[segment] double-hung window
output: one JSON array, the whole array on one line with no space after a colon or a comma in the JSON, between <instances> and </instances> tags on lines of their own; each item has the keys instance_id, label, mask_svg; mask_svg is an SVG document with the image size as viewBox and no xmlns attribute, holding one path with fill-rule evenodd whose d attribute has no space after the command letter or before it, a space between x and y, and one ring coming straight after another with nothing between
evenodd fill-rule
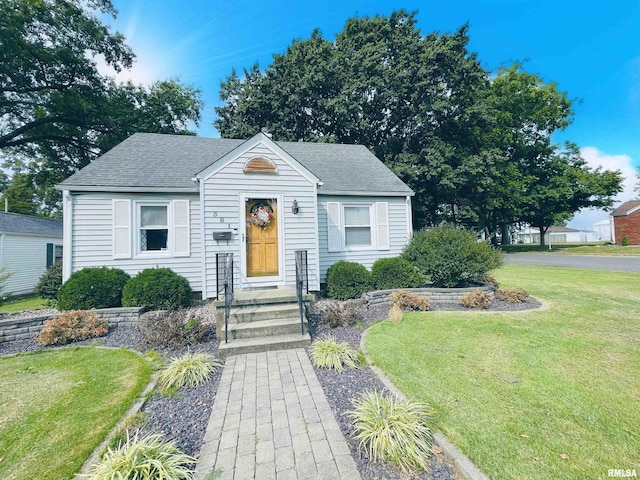
<instances>
[{"instance_id":1,"label":"double-hung window","mask_svg":"<svg viewBox=\"0 0 640 480\"><path fill-rule=\"evenodd\" d=\"M168 204L162 205L148 205L140 204L139 248L141 252L154 251L166 251L168 248L168 235L169 231L168 214Z\"/></svg>"},{"instance_id":2,"label":"double-hung window","mask_svg":"<svg viewBox=\"0 0 640 480\"><path fill-rule=\"evenodd\" d=\"M329 252L335 252L365 250L389 250L389 233L388 202L327 202L326 206L327 216L327 248Z\"/></svg>"},{"instance_id":3,"label":"double-hung window","mask_svg":"<svg viewBox=\"0 0 640 480\"><path fill-rule=\"evenodd\" d=\"M372 247L372 231L371 227L372 223L371 205L343 205L344 231L344 237L345 247Z\"/></svg>"}]
</instances>

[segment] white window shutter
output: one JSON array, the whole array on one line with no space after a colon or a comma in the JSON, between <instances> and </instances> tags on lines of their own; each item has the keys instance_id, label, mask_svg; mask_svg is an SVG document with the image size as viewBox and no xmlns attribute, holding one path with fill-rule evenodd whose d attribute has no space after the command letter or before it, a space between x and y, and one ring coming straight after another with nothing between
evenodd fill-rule
<instances>
[{"instance_id":1,"label":"white window shutter","mask_svg":"<svg viewBox=\"0 0 640 480\"><path fill-rule=\"evenodd\" d=\"M376 202L375 206L376 222L376 228L377 250L390 250L389 232L388 209L388 202Z\"/></svg>"},{"instance_id":2,"label":"white window shutter","mask_svg":"<svg viewBox=\"0 0 640 480\"><path fill-rule=\"evenodd\" d=\"M337 252L342 250L341 229L340 216L341 218L340 203L336 202L327 202L327 224L328 246L328 252Z\"/></svg>"},{"instance_id":3,"label":"white window shutter","mask_svg":"<svg viewBox=\"0 0 640 480\"><path fill-rule=\"evenodd\" d=\"M176 200L172 202L173 208L173 252L174 256L190 256L190 223L189 200Z\"/></svg>"},{"instance_id":4,"label":"white window shutter","mask_svg":"<svg viewBox=\"0 0 640 480\"><path fill-rule=\"evenodd\" d=\"M131 226L131 200L113 200L112 218L113 220L113 259L124 259L131 258L131 247L132 243Z\"/></svg>"}]
</instances>

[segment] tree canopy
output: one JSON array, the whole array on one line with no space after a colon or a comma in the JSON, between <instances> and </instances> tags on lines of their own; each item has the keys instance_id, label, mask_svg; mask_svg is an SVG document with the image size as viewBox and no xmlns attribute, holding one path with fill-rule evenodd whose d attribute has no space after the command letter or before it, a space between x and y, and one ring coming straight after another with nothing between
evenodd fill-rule
<instances>
[{"instance_id":1,"label":"tree canopy","mask_svg":"<svg viewBox=\"0 0 640 480\"><path fill-rule=\"evenodd\" d=\"M115 16L116 12L110 0L0 0L0 149L5 166L22 175L16 178L22 185L26 182L35 194L33 208L35 213L47 215L59 213L59 197L53 186L136 131L190 134L189 124L199 122L202 103L199 90L181 85L177 80L160 81L148 88L131 84L119 84L99 71L97 62L101 60L116 71L130 67L135 57L121 34L113 32L97 18L99 14Z\"/></svg>"},{"instance_id":2,"label":"tree canopy","mask_svg":"<svg viewBox=\"0 0 640 480\"><path fill-rule=\"evenodd\" d=\"M483 69L475 53L468 50L469 30L466 24L454 32L423 35L417 27L416 14L401 10L387 16L350 18L334 41L326 40L317 29L307 40L297 39L264 70L256 64L239 75L234 71L221 85L220 95L224 104L216 109L218 117L214 124L223 137L246 138L266 127L276 140L354 143L366 145L416 192L413 204L415 226L420 227L450 221L494 233L501 225L531 221L531 202L551 202L552 195L543 195L540 189L550 173L561 174L558 164L579 169L584 180L579 190L563 189L563 195L575 195L563 205L555 204L551 210L561 209L570 216L583 206L608 206L619 185L613 172L595 171L577 160L575 150L569 155L559 154L560 147L552 142L552 134L569 126L573 117L572 102L556 85L528 72L518 63L491 73Z\"/></svg>"}]
</instances>

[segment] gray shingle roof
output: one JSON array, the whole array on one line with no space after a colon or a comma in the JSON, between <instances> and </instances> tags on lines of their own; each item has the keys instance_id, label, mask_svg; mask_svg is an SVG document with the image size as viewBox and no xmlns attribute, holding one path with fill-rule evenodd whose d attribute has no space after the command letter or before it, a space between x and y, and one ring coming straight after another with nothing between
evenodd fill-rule
<instances>
[{"instance_id":1,"label":"gray shingle roof","mask_svg":"<svg viewBox=\"0 0 640 480\"><path fill-rule=\"evenodd\" d=\"M44 218L12 213L0 212L0 233L12 233L36 235L58 237L62 238L63 232L63 222L58 220Z\"/></svg>"},{"instance_id":2,"label":"gray shingle roof","mask_svg":"<svg viewBox=\"0 0 640 480\"><path fill-rule=\"evenodd\" d=\"M76 187L93 187L98 190L141 188L183 191L187 190L198 191L196 184L192 181L193 177L245 142L245 140L208 138L189 136L138 133L133 135L96 160L61 183L59 188L72 190ZM413 193L410 189L364 146L339 144L292 142L274 142L322 181L319 193L332 193L353 194L369 192L409 195Z\"/></svg>"}]
</instances>

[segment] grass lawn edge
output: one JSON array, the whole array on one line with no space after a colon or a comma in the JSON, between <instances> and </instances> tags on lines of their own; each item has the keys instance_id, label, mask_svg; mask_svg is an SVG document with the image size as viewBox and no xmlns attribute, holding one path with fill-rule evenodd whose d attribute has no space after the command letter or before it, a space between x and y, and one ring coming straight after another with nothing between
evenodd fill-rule
<instances>
[{"instance_id":1,"label":"grass lawn edge","mask_svg":"<svg viewBox=\"0 0 640 480\"><path fill-rule=\"evenodd\" d=\"M473 462L452 443L448 439L442 432L438 431L433 433L433 441L450 461L465 478L469 480L490 480ZM363 330L360 341L360 348L366 359L368 366L391 393L399 399L408 401L407 397L386 375L380 368L373 364L372 360L366 349L366 338L369 331L384 322L379 322ZM538 310L545 308L545 303L537 309Z\"/></svg>"}]
</instances>

